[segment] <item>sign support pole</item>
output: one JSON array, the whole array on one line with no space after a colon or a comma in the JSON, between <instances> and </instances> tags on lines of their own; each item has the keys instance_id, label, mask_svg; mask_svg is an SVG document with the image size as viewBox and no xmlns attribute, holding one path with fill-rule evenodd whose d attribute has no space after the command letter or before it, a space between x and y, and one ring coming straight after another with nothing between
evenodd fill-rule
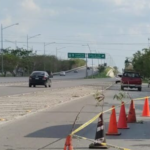
<instances>
[{"instance_id":1,"label":"sign support pole","mask_svg":"<svg viewBox=\"0 0 150 150\"><path fill-rule=\"evenodd\" d=\"M85 57L86 55L86 79L88 77L87 66L87 59L88 57L86 53Z\"/></svg>"}]
</instances>

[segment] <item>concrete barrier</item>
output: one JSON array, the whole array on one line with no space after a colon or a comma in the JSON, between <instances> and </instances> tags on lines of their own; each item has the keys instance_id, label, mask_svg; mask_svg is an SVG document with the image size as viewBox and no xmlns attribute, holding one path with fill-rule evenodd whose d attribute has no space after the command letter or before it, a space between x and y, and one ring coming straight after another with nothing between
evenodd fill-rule
<instances>
[{"instance_id":1,"label":"concrete barrier","mask_svg":"<svg viewBox=\"0 0 150 150\"><path fill-rule=\"evenodd\" d=\"M69 70L63 72L67 73L80 69L85 68L87 66L82 66L80 67L74 68L70 70ZM53 73L53 75L59 75L60 73L61 72L57 72Z\"/></svg>"}]
</instances>

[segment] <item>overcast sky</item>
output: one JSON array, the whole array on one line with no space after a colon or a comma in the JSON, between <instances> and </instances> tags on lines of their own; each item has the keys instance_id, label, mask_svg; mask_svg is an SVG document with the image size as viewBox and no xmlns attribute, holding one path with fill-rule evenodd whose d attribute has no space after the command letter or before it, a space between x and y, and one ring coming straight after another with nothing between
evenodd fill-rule
<instances>
[{"instance_id":1,"label":"overcast sky","mask_svg":"<svg viewBox=\"0 0 150 150\"><path fill-rule=\"evenodd\" d=\"M29 47L31 48L39 54L43 54L43 43L55 42L57 43L46 46L46 54L56 54L56 48L61 49L57 52L59 58L67 58L67 52L89 52L88 47L81 45L89 44L91 49L94 53L98 52L102 52L107 53L107 60L104 60L109 64L118 66L120 70L124 67L124 61L126 57L132 57L133 53L143 48L148 47L148 38L150 38L150 1L148 0L0 0L0 22L5 27L15 23L19 23L19 25L3 30L4 38L4 48L8 47L15 48L15 43L6 42L5 40L13 41L17 41L17 46L26 48L27 34L31 37L38 34L42 34L40 36L30 39L29 40ZM97 65L98 61L94 59L94 64ZM91 65L91 60L89 60L87 64ZM110 55L114 62L110 61Z\"/></svg>"}]
</instances>

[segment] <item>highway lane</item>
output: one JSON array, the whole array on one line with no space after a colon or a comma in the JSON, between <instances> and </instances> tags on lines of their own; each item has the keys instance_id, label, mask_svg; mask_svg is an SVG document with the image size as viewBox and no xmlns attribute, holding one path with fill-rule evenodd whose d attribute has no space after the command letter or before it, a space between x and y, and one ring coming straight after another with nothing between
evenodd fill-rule
<instances>
[{"instance_id":1,"label":"highway lane","mask_svg":"<svg viewBox=\"0 0 150 150\"><path fill-rule=\"evenodd\" d=\"M10 83L15 82L13 83L23 82L27 82L29 78L27 77L0 77L0 84L5 83Z\"/></svg>"},{"instance_id":2,"label":"highway lane","mask_svg":"<svg viewBox=\"0 0 150 150\"><path fill-rule=\"evenodd\" d=\"M56 107L21 119L7 124L1 125L0 130L1 135L0 138L1 143L0 144L0 149L9 150L58 150L63 149L65 141L65 137L69 134L73 123L76 116L82 107L85 106L81 113L76 124L75 128L79 126L90 119L102 110L100 107L95 107L96 103L92 95L91 97L81 99L68 103L61 105ZM144 120L144 124L129 124L130 129L126 130L118 130L123 134L120 136L106 136L106 141L110 144L117 145L121 147L125 147L134 150L134 149L139 150L143 149L144 150L149 150L150 136L149 128L150 124L150 119L141 117L142 110L144 101L136 101L135 106L136 108L137 120ZM119 84L112 87L105 92L105 97L104 110L111 108L112 105L118 105L121 103L113 99L114 94L119 92L120 88ZM90 138L94 140L97 123L97 119L96 121L78 133L76 134ZM74 149L83 149L88 150L88 147L91 142L86 141L82 140L73 139L73 143ZM149 95L150 89L144 86L142 92L134 91L128 91L131 97L135 98ZM105 128L105 133L107 130L109 121L110 113L106 113L104 116ZM117 118L119 113L120 108L116 108ZM129 108L129 105L126 105L126 112ZM127 98L125 101L129 101ZM110 150L114 150L111 147Z\"/></svg>"},{"instance_id":3,"label":"highway lane","mask_svg":"<svg viewBox=\"0 0 150 150\"><path fill-rule=\"evenodd\" d=\"M84 68L80 69L78 69L78 73L74 73L74 71L67 73L66 72L66 76L61 76L57 75L53 77L53 80L57 79L55 80L61 80L76 79L81 79L86 77L86 69ZM92 74L92 69L88 70L87 71L88 76L91 76ZM95 68L93 68L93 73L97 72L97 69Z\"/></svg>"},{"instance_id":4,"label":"highway lane","mask_svg":"<svg viewBox=\"0 0 150 150\"><path fill-rule=\"evenodd\" d=\"M77 71L79 72L77 73L71 72L66 74L66 76L54 76L54 78L52 78L52 87L50 88L46 88L43 86L38 86L35 88L29 88L28 85L28 77L16 77L0 78L0 82L4 82L0 84L0 96L15 95L15 94L30 93L38 91L41 91L55 89L65 87L63 88L69 87L76 86L80 85L80 81L74 82L75 83L70 82L74 79L77 80L81 79L85 77L85 69L81 69ZM89 75L93 74L92 73L91 69L89 72ZM7 81L8 78L8 83L3 83ZM84 85L84 81L83 79L83 83ZM23 82L20 82L21 81Z\"/></svg>"},{"instance_id":5,"label":"highway lane","mask_svg":"<svg viewBox=\"0 0 150 150\"><path fill-rule=\"evenodd\" d=\"M4 96L20 94L27 93L33 93L39 91L51 91L49 90L54 89L67 88L71 87L83 85L89 85L94 83L96 84L100 82L105 82L106 79L76 79L72 80L63 80L52 82L52 87L50 88L46 88L43 86L38 86L35 88L31 87L31 88L28 87L28 83L20 84L22 83L18 84L15 84L17 85L11 84L9 86L9 84L5 86L0 86L0 96ZM110 82L112 82L115 80L113 79L109 79Z\"/></svg>"},{"instance_id":6,"label":"highway lane","mask_svg":"<svg viewBox=\"0 0 150 150\"><path fill-rule=\"evenodd\" d=\"M83 69L78 69L78 73L74 73L73 71L65 74L67 75L65 76L60 76L58 75L54 76L55 77L51 79L54 81L59 79L59 80L63 79L61 80L71 79L75 79L84 78L86 76L86 72L85 68L81 68ZM24 82L28 82L29 77L0 77L0 84L7 83L13 83ZM88 74L89 76L92 75L92 69L90 69L89 71L88 69ZM96 71L95 67L94 69L93 69L95 73Z\"/></svg>"}]
</instances>

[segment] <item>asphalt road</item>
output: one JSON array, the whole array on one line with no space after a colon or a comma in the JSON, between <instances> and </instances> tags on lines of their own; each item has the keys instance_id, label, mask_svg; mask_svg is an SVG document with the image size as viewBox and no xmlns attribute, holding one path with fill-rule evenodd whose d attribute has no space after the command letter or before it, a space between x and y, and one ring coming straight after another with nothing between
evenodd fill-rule
<instances>
[{"instance_id":1,"label":"asphalt road","mask_svg":"<svg viewBox=\"0 0 150 150\"><path fill-rule=\"evenodd\" d=\"M81 79L86 77L86 69L84 68L81 69L80 70L79 68L78 73L74 73L74 71L67 73L66 72L66 76L58 76L60 75L54 76L54 78L52 79L56 80L54 79L58 80L62 80L73 79ZM91 76L92 74L92 69L88 70L87 71L88 76ZM97 71L94 67L93 69L93 73L95 73Z\"/></svg>"},{"instance_id":2,"label":"asphalt road","mask_svg":"<svg viewBox=\"0 0 150 150\"><path fill-rule=\"evenodd\" d=\"M71 87L83 85L89 85L94 83L96 84L100 82L100 81L105 82L106 79L103 80L99 79L101 80L85 79L76 79L72 80L60 80L52 82L52 87L50 88L46 88L43 86L36 86L36 88L31 87L31 88L28 87L28 83L21 83L17 84L11 83L13 84L7 84L4 86L0 86L0 96L5 96L16 95L20 94L33 93L39 91L46 91L44 90L48 91L52 89L58 89ZM108 79L111 81L114 79Z\"/></svg>"},{"instance_id":3,"label":"asphalt road","mask_svg":"<svg viewBox=\"0 0 150 150\"><path fill-rule=\"evenodd\" d=\"M101 111L101 108L95 106L96 103L92 95L89 97L80 99L67 103L58 106L51 109L47 109L46 111L40 112L24 118L5 124L1 125L0 130L1 135L0 138L0 149L5 150L58 150L63 149L65 141L65 137L70 133L74 119L80 110L84 105L84 107L80 115L76 124L75 128L86 122L94 116ZM135 103L137 120L143 120L145 124L129 124L130 129L126 130L118 130L123 134L120 136L106 136L107 143L131 149L132 150L149 150L150 146L150 129L149 131L150 123L150 118L141 117L142 110L144 102L143 100L137 101ZM113 99L114 94L118 93L120 89L120 84L110 87L105 93L105 97L104 110L108 109L113 105L117 105L121 103ZM84 136L88 138L94 139L97 124L97 120L77 134L78 135ZM74 149L80 150L87 149L90 143L85 140L81 140L73 139L73 143ZM148 96L150 92L150 90L147 86L143 86L143 92L133 91L128 91L129 95L134 98ZM109 121L110 113L104 113L105 129L106 133ZM116 108L117 116L118 117L120 108ZM126 113L129 109L129 104L126 104ZM105 79L105 80L101 82L110 82ZM126 102L131 100L125 99ZM77 81L71 81L75 83ZM92 84L91 80L90 83L88 84ZM112 150L112 148L109 149Z\"/></svg>"},{"instance_id":4,"label":"asphalt road","mask_svg":"<svg viewBox=\"0 0 150 150\"><path fill-rule=\"evenodd\" d=\"M65 74L67 75L65 76L61 76L57 75L52 78L53 81L58 80L74 79L76 79L85 78L86 74L86 69L84 68L80 69L78 69L78 73L74 73L73 71ZM0 84L9 83L15 83L24 82L28 82L29 77L0 77ZM92 69L91 69L89 70L88 71L88 76L92 75ZM95 67L93 70L94 74L96 71Z\"/></svg>"},{"instance_id":5,"label":"asphalt road","mask_svg":"<svg viewBox=\"0 0 150 150\"><path fill-rule=\"evenodd\" d=\"M49 89L48 87L47 89L43 86L38 86L35 88L29 88L28 85L28 78L26 77L4 77L6 78L1 77L0 80L0 96L14 95L17 94L29 93L44 90L42 91L47 90L59 88L66 87L70 87L78 85L80 85L80 78L81 79L85 77L85 69L82 69L78 70L78 73L71 72L66 74L66 76L54 76L54 78L52 78L52 87ZM92 74L92 70L89 70L88 73L90 75ZM79 80L74 83L70 82L73 80L77 80L77 79ZM93 71L96 72L96 70ZM84 82L83 83L84 85Z\"/></svg>"}]
</instances>

